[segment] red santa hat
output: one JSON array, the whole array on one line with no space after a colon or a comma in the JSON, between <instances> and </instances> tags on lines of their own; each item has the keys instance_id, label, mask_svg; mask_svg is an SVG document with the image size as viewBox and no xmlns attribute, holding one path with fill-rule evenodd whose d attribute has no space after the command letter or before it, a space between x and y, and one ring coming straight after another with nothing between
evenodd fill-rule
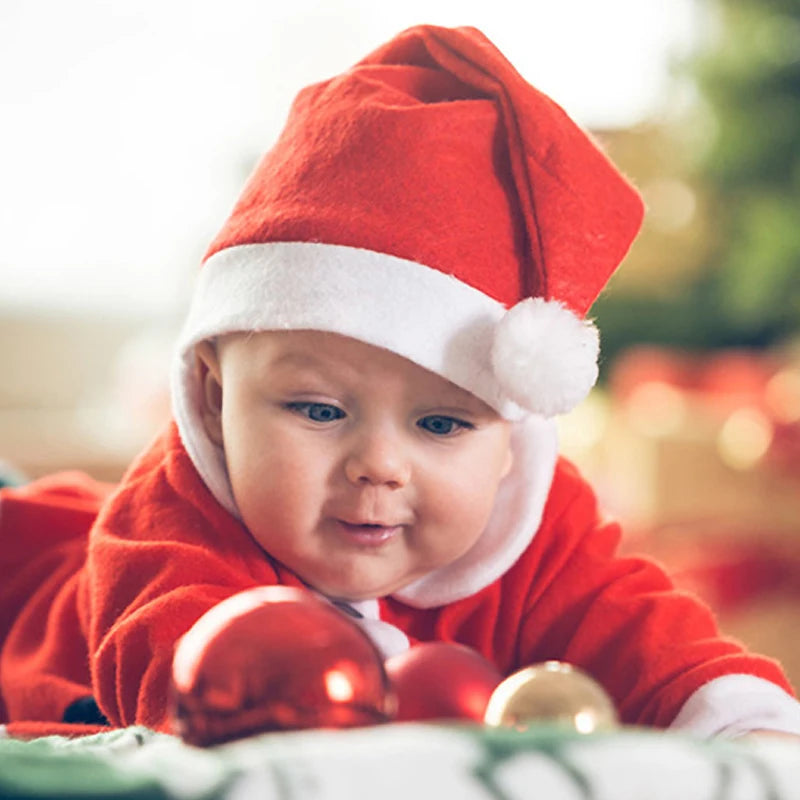
<instances>
[{"instance_id":1,"label":"red santa hat","mask_svg":"<svg viewBox=\"0 0 800 800\"><path fill-rule=\"evenodd\" d=\"M491 42L475 29L420 26L405 31L342 74L299 92L281 137L256 168L225 225L208 250L181 341L182 361L172 377L175 414L187 449L217 496L230 496L205 466L213 448L202 437L192 349L196 342L222 333L246 330L314 329L339 333L393 351L465 388L511 419L565 413L586 396L597 379L598 333L585 314L627 251L643 217L640 197L587 135L554 102L526 82Z\"/></svg>"}]
</instances>

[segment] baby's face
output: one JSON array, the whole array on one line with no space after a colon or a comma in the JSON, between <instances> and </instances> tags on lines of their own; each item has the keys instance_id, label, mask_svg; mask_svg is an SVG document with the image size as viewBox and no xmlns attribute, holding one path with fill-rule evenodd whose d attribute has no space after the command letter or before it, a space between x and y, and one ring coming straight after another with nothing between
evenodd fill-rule
<instances>
[{"instance_id":1,"label":"baby's face","mask_svg":"<svg viewBox=\"0 0 800 800\"><path fill-rule=\"evenodd\" d=\"M261 546L311 585L331 597L354 600L387 595L461 556L477 541L488 520L499 484L511 466L510 427L495 411L467 391L391 352L345 337L311 330L224 336L215 350L202 344L197 352L205 369L205 423L210 437L224 448L233 493L244 522Z\"/></svg>"}]
</instances>

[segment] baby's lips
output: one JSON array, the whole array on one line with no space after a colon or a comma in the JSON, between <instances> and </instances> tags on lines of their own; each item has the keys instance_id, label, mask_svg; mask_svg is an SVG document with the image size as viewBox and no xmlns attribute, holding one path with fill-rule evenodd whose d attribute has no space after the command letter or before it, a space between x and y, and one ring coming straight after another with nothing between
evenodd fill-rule
<instances>
[{"instance_id":1,"label":"baby's lips","mask_svg":"<svg viewBox=\"0 0 800 800\"><path fill-rule=\"evenodd\" d=\"M390 529L392 528L401 527L401 524L392 522L374 521L353 521L345 519L339 519L338 521L348 526L358 528Z\"/></svg>"},{"instance_id":2,"label":"baby's lips","mask_svg":"<svg viewBox=\"0 0 800 800\"><path fill-rule=\"evenodd\" d=\"M357 509L345 510L334 512L329 516L334 520L347 526L358 527L392 528L409 526L414 522L407 513L388 511L382 514L364 513Z\"/></svg>"}]
</instances>

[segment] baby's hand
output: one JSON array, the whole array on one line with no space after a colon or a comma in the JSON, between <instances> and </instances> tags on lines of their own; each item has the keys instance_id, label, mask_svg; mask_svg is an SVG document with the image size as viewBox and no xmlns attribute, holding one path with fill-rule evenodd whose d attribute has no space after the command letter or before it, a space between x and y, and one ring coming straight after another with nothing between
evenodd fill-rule
<instances>
[{"instance_id":1,"label":"baby's hand","mask_svg":"<svg viewBox=\"0 0 800 800\"><path fill-rule=\"evenodd\" d=\"M746 740L754 740L777 739L787 741L792 741L800 744L800 735L790 733L763 729L765 730L755 730L741 736L737 737L737 741Z\"/></svg>"}]
</instances>

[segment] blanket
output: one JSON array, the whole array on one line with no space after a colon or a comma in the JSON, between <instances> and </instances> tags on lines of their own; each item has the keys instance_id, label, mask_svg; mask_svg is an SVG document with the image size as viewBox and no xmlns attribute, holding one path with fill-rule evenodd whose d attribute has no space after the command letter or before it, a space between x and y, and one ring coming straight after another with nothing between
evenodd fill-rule
<instances>
[{"instance_id":1,"label":"blanket","mask_svg":"<svg viewBox=\"0 0 800 800\"><path fill-rule=\"evenodd\" d=\"M524 731L486 728L476 725L397 723L382 726L336 731L321 730L265 734L207 749L193 748L174 736L135 726L78 738L51 736L26 741L10 738L0 739L0 797L47 799L112 797L134 800L235 800L254 797L281 800L355 800L362 798L396 799L457 797L466 800L511 800L540 797L550 800L709 800L794 800L800 797L800 744L776 740L738 742L704 741L670 733L632 728L586 736L547 726Z\"/></svg>"}]
</instances>

